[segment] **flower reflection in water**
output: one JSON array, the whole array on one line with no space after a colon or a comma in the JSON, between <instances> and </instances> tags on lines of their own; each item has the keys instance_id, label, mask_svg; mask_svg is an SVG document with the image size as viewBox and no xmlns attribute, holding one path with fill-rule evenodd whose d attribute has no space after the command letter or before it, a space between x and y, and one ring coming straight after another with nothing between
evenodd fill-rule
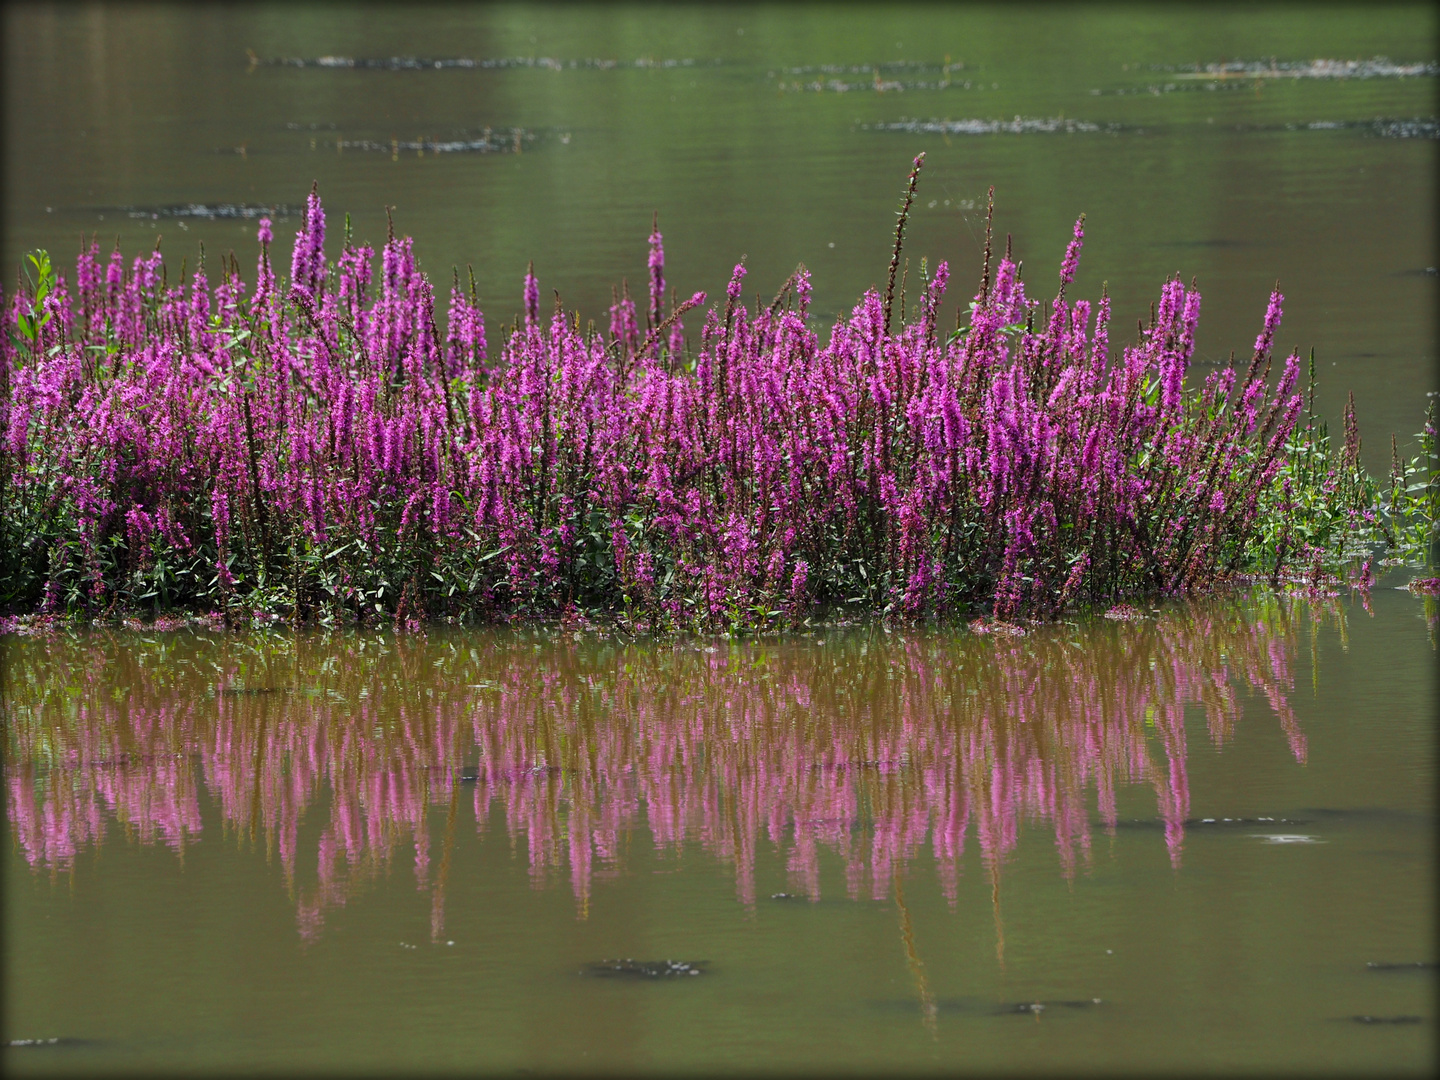
<instances>
[{"instance_id":1,"label":"flower reflection in water","mask_svg":"<svg viewBox=\"0 0 1440 1080\"><path fill-rule=\"evenodd\" d=\"M997 899L1001 867L1027 823L1052 828L1060 869L1068 878L1091 859L1092 828L1114 828L1121 785L1153 787L1171 864L1180 867L1189 805L1185 709L1199 707L1217 749L1233 736L1243 689L1263 695L1302 764L1307 741L1288 699L1299 629L1344 617L1338 606L1291 598L1171 606L1146 619L1039 627L1027 635L833 630L775 641L622 643L606 638L442 630L423 635L214 637L189 633L4 640L7 813L20 850L35 870L65 871L116 822L129 840L166 844L181 854L202 835L201 792L218 803L223 833L278 854L307 940L321 934L324 917L391 864L399 847L413 848L416 887L432 892L432 934L439 939L460 803L471 803L482 834L498 808L513 845L524 839L534 885L566 870L583 918L597 869L619 869L628 832L645 828L661 850L695 843L732 868L739 901L754 904L756 846L767 840L783 853L796 892L819 898L821 850L839 854L849 897L887 898L902 867L928 844L952 906L965 845L972 832ZM311 885L297 886L301 818L328 803ZM431 817L443 822L438 866L431 853Z\"/></svg>"}]
</instances>

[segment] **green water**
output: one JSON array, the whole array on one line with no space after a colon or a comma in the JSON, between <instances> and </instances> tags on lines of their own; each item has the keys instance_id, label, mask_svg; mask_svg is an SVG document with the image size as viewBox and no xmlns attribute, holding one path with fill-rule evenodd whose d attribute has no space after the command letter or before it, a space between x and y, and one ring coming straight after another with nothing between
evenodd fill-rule
<instances>
[{"instance_id":1,"label":"green water","mask_svg":"<svg viewBox=\"0 0 1440 1080\"><path fill-rule=\"evenodd\" d=\"M1421 1070L1434 1056L1434 971L1368 967L1434 962L1434 608L1390 588L1370 598L1209 601L1161 608L1138 622L1062 622L1014 639L956 631L823 630L768 640L625 641L600 635L443 630L414 634L225 636L196 629L5 638L7 812L13 840L5 881L5 1038L88 1041L5 1051L14 1070L266 1068L672 1069L1154 1069ZM597 978L589 966L607 960L690 963L699 975Z\"/></svg>"},{"instance_id":2,"label":"green water","mask_svg":"<svg viewBox=\"0 0 1440 1080\"><path fill-rule=\"evenodd\" d=\"M434 628L424 635L220 635L201 628L0 637L8 857L4 882L3 1040L75 1040L3 1051L10 1071L380 1070L555 1071L1424 1070L1435 1058L1435 971L1366 966L1435 961L1435 615L1394 573L1373 596L1169 604L1137 624L1088 619L1006 638L951 631L825 630L745 643ZM1390 432L1415 432L1435 379L1435 139L1386 137L1376 120L1436 120L1436 77L1185 79L1177 66L1235 59L1435 61L1433 8L617 8L9 6L5 9L3 259L42 245L68 263L83 231L138 254L162 237L172 276L204 246L253 266L255 220L162 216L175 204L299 204L318 180L334 255L348 210L357 241L383 242L386 205L435 279L472 263L494 346L517 307L525 267L602 326L612 281L641 281L651 213L658 210L675 288L718 293L741 255L767 296L802 259L813 271L820 315L843 313L886 269L900 189L913 154L928 154L906 252L953 262L952 311L978 277L987 188L1032 282L1051 279L1076 216L1086 212L1087 249L1071 296L1113 296L1118 326L1145 315L1167 274L1199 278L1201 366L1249 349L1276 279L1288 298L1277 348L1317 348L1319 409L1334 421L1353 389L1371 469L1386 468ZM388 70L273 65L273 59L326 57L552 58L565 65ZM372 152L357 145L474 139L522 128L521 153ZM696 976L598 978L586 965L622 959L702 963ZM1015 121L1020 130L971 135L885 129L912 120Z\"/></svg>"}]
</instances>

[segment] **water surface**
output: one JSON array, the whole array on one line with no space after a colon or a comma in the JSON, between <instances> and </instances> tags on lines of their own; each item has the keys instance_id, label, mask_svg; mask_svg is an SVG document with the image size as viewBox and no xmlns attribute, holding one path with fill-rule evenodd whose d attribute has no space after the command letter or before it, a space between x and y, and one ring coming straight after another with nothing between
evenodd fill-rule
<instances>
[{"instance_id":1,"label":"water surface","mask_svg":"<svg viewBox=\"0 0 1440 1080\"><path fill-rule=\"evenodd\" d=\"M10 1068L370 1067L606 1069L1095 1067L1421 1070L1434 1054L1434 611L1393 588L1369 599L1248 599L1167 606L1131 623L1098 618L1035 628L1027 635L825 629L768 640L629 641L591 633L435 630L425 634L219 635L193 629L5 638L6 804L13 844L6 875L5 1038L79 1041L6 1050Z\"/></svg>"}]
</instances>

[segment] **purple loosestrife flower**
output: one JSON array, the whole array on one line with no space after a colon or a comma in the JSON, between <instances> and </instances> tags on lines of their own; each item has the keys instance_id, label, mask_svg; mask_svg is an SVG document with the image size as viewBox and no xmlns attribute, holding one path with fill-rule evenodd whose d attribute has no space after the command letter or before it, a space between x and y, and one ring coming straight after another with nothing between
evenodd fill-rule
<instances>
[{"instance_id":1,"label":"purple loosestrife flower","mask_svg":"<svg viewBox=\"0 0 1440 1080\"><path fill-rule=\"evenodd\" d=\"M485 348L483 315L460 290L458 280L452 290L447 317L445 360L445 375L447 379L465 375L473 383L478 381L479 365L483 361Z\"/></svg>"},{"instance_id":2,"label":"purple loosestrife flower","mask_svg":"<svg viewBox=\"0 0 1440 1080\"><path fill-rule=\"evenodd\" d=\"M47 349L56 346L70 338L74 327L72 307L64 275L58 274L52 291L43 301L43 311L50 316L51 321L47 326L41 328L41 338Z\"/></svg>"},{"instance_id":3,"label":"purple loosestrife flower","mask_svg":"<svg viewBox=\"0 0 1440 1080\"><path fill-rule=\"evenodd\" d=\"M107 301L112 310L117 303L124 281L124 261L117 242L117 247L111 255L107 265L106 274Z\"/></svg>"},{"instance_id":4,"label":"purple loosestrife flower","mask_svg":"<svg viewBox=\"0 0 1440 1080\"><path fill-rule=\"evenodd\" d=\"M197 345L203 346L202 335L206 333L211 309L211 300L207 278L202 268L192 275L190 302L188 306L188 312L192 338L196 340Z\"/></svg>"},{"instance_id":5,"label":"purple loosestrife flower","mask_svg":"<svg viewBox=\"0 0 1440 1080\"><path fill-rule=\"evenodd\" d=\"M948 261L941 261L936 268L935 275L927 289L922 304L922 316L927 332L933 329L948 283L950 273ZM808 272L806 276L807 298L808 302Z\"/></svg>"},{"instance_id":6,"label":"purple loosestrife flower","mask_svg":"<svg viewBox=\"0 0 1440 1080\"><path fill-rule=\"evenodd\" d=\"M1073 239L1069 242L1059 275L1063 287L1069 285L1073 280L1078 267L1084 237L1083 224L1086 216L1082 214L1076 221L1073 232Z\"/></svg>"},{"instance_id":7,"label":"purple loosestrife flower","mask_svg":"<svg viewBox=\"0 0 1440 1080\"><path fill-rule=\"evenodd\" d=\"M1290 395L1298 380L1300 361L1298 351L1293 351L1286 359L1283 373L1275 389L1273 397L1277 401Z\"/></svg>"},{"instance_id":8,"label":"purple loosestrife flower","mask_svg":"<svg viewBox=\"0 0 1440 1080\"><path fill-rule=\"evenodd\" d=\"M323 249L325 233L325 218L318 193L313 190L307 198L305 221L301 230L297 232L295 246L292 253L291 285L311 295L317 295L326 272L326 265Z\"/></svg>"},{"instance_id":9,"label":"purple loosestrife flower","mask_svg":"<svg viewBox=\"0 0 1440 1080\"><path fill-rule=\"evenodd\" d=\"M646 549L640 552L636 561L636 570L635 574L637 582L645 589L653 589L655 582L653 563L653 557L650 551Z\"/></svg>"},{"instance_id":10,"label":"purple loosestrife flower","mask_svg":"<svg viewBox=\"0 0 1440 1080\"><path fill-rule=\"evenodd\" d=\"M1077 592L1089 567L1090 559L1088 551L1076 561L1070 570L1062 587L1057 606L1063 608L1066 604Z\"/></svg>"},{"instance_id":11,"label":"purple loosestrife flower","mask_svg":"<svg viewBox=\"0 0 1440 1080\"><path fill-rule=\"evenodd\" d=\"M1262 330L1255 343L1254 355L1257 359L1265 357L1270 351L1275 331L1282 318L1282 307L1284 298L1277 288L1272 292L1267 309Z\"/></svg>"},{"instance_id":12,"label":"purple loosestrife flower","mask_svg":"<svg viewBox=\"0 0 1440 1080\"><path fill-rule=\"evenodd\" d=\"M530 262L524 281L523 298L526 326L534 326L538 320L539 294L538 282L533 273L533 262Z\"/></svg>"},{"instance_id":13,"label":"purple loosestrife flower","mask_svg":"<svg viewBox=\"0 0 1440 1080\"><path fill-rule=\"evenodd\" d=\"M275 279L267 251L272 238L270 219L261 217L257 233L258 240L261 246L261 253L258 261L256 290L252 303L252 310L260 311L275 292ZM297 251L299 245L297 240Z\"/></svg>"},{"instance_id":14,"label":"purple loosestrife flower","mask_svg":"<svg viewBox=\"0 0 1440 1080\"><path fill-rule=\"evenodd\" d=\"M626 288L623 296L616 299L609 309L610 319L609 329L612 340L618 342L623 353L627 355L632 354L640 344L634 303Z\"/></svg>"},{"instance_id":15,"label":"purple loosestrife flower","mask_svg":"<svg viewBox=\"0 0 1440 1080\"><path fill-rule=\"evenodd\" d=\"M806 317L813 290L810 271L802 268L796 275L795 288L797 299L797 308L802 319ZM948 263L946 265L948 274Z\"/></svg>"},{"instance_id":16,"label":"purple loosestrife flower","mask_svg":"<svg viewBox=\"0 0 1440 1080\"><path fill-rule=\"evenodd\" d=\"M1266 390L1265 383L1257 377L1247 385L1242 394L1239 411L1240 429L1244 436L1252 435L1258 426L1259 412Z\"/></svg>"},{"instance_id":17,"label":"purple loosestrife flower","mask_svg":"<svg viewBox=\"0 0 1440 1080\"><path fill-rule=\"evenodd\" d=\"M659 326L662 320L662 304L666 283L663 275L664 261L663 239L658 227L658 212L652 231L648 239L649 246L648 265L650 280L650 304L647 329L653 329Z\"/></svg>"},{"instance_id":18,"label":"purple loosestrife flower","mask_svg":"<svg viewBox=\"0 0 1440 1080\"><path fill-rule=\"evenodd\" d=\"M1185 291L1178 276L1167 281L1163 288L1156 313L1154 330L1150 332L1153 339L1163 344L1173 332L1173 326L1180 308Z\"/></svg>"},{"instance_id":19,"label":"purple loosestrife flower","mask_svg":"<svg viewBox=\"0 0 1440 1080\"><path fill-rule=\"evenodd\" d=\"M338 288L341 301L350 307L353 315L353 308L364 300L368 291L371 278L371 264L374 253L370 246L366 245L358 248L349 247L341 253L337 263L339 278Z\"/></svg>"},{"instance_id":20,"label":"purple loosestrife flower","mask_svg":"<svg viewBox=\"0 0 1440 1080\"><path fill-rule=\"evenodd\" d=\"M1162 415L1168 418L1174 418L1180 410L1184 378L1190 357L1189 343L1182 337L1179 341L1169 341L1162 354L1159 366L1160 392L1160 410Z\"/></svg>"},{"instance_id":21,"label":"purple loosestrife flower","mask_svg":"<svg viewBox=\"0 0 1440 1080\"><path fill-rule=\"evenodd\" d=\"M103 302L101 291L102 275L99 264L99 249L98 240L93 240L88 249L83 249L77 258L76 271L77 290L82 308L87 316L86 333L94 329L99 319Z\"/></svg>"},{"instance_id":22,"label":"purple loosestrife flower","mask_svg":"<svg viewBox=\"0 0 1440 1080\"><path fill-rule=\"evenodd\" d=\"M681 357L684 351L685 341L683 320L676 318L669 332L667 342L667 349L673 361Z\"/></svg>"},{"instance_id":23,"label":"purple loosestrife flower","mask_svg":"<svg viewBox=\"0 0 1440 1080\"><path fill-rule=\"evenodd\" d=\"M735 265L730 281L727 286L727 300L732 304L736 303L740 298L743 280L747 272L743 262Z\"/></svg>"},{"instance_id":24,"label":"purple loosestrife flower","mask_svg":"<svg viewBox=\"0 0 1440 1080\"><path fill-rule=\"evenodd\" d=\"M1188 359L1193 355L1195 333L1198 322L1201 300L1200 293L1193 288L1187 292L1182 317L1182 327L1179 342L1180 353Z\"/></svg>"}]
</instances>

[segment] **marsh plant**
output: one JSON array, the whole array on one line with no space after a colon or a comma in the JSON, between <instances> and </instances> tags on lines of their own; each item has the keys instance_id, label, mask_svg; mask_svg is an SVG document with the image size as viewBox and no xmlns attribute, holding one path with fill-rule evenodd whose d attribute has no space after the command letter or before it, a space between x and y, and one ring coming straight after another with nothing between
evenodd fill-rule
<instances>
[{"instance_id":1,"label":"marsh plant","mask_svg":"<svg viewBox=\"0 0 1440 1080\"><path fill-rule=\"evenodd\" d=\"M158 249L129 263L92 245L78 256L73 288L41 252L5 308L0 360L0 605L14 613L94 614L202 609L320 621L589 617L649 628L762 628L820 616L1045 618L1067 608L1204 590L1245 575L1320 583L1371 540L1388 539L1404 558L1429 550L1437 505L1432 411L1423 460L1398 468L1387 493L1361 470L1353 407L1333 445L1302 384L1302 359L1271 354L1283 297L1274 292L1248 360L1187 383L1201 296L1178 279L1168 281L1132 343L1112 347L1111 302L1068 298L1085 237L1080 219L1047 299L1032 298L1008 243L1000 256L988 231L979 288L952 332L937 325L950 267L920 262L918 297L907 304L901 244L923 157L910 173L884 291L872 289L822 337L810 313L811 279L802 264L768 304L742 302L745 266L736 266L720 302L670 297L659 225L649 237L647 298L617 293L604 330L555 305L547 317L533 272L525 275L522 310L491 359L474 286L455 275L442 334L433 284L417 268L412 241L390 234L379 255L346 232L333 261L325 253L327 217L312 190L286 278L276 274L270 221L262 218L253 292L230 254L212 287L205 262L172 285Z\"/></svg>"}]
</instances>

